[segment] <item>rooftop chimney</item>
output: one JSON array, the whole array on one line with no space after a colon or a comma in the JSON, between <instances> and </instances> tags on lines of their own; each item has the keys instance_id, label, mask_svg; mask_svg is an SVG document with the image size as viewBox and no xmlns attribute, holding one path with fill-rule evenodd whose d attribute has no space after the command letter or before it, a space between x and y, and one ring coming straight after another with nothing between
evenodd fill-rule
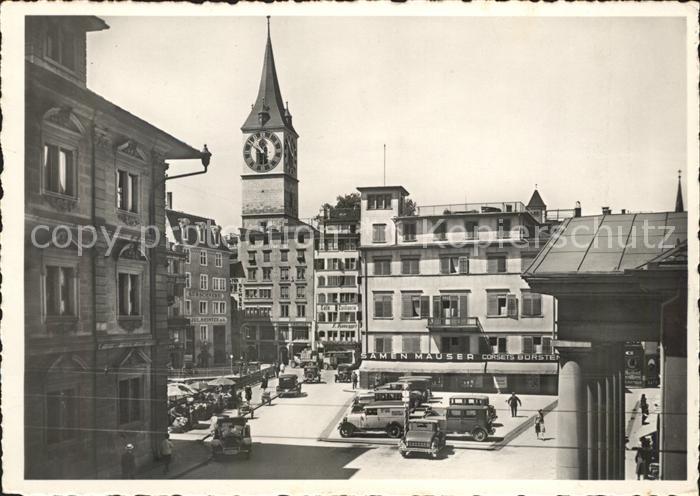
<instances>
[{"instance_id":1,"label":"rooftop chimney","mask_svg":"<svg viewBox=\"0 0 700 496\"><path fill-rule=\"evenodd\" d=\"M577 201L575 205L574 213L574 217L581 217L582 210L580 201Z\"/></svg>"},{"instance_id":2,"label":"rooftop chimney","mask_svg":"<svg viewBox=\"0 0 700 496\"><path fill-rule=\"evenodd\" d=\"M602 207L602 214L605 215L609 215L611 214L611 210L610 207L604 206L606 207Z\"/></svg>"},{"instance_id":3,"label":"rooftop chimney","mask_svg":"<svg viewBox=\"0 0 700 496\"><path fill-rule=\"evenodd\" d=\"M626 209L621 209L621 214L626 214L626 212L627 214Z\"/></svg>"},{"instance_id":4,"label":"rooftop chimney","mask_svg":"<svg viewBox=\"0 0 700 496\"><path fill-rule=\"evenodd\" d=\"M172 210L173 208L173 196L172 192L167 192L166 198L166 208Z\"/></svg>"}]
</instances>

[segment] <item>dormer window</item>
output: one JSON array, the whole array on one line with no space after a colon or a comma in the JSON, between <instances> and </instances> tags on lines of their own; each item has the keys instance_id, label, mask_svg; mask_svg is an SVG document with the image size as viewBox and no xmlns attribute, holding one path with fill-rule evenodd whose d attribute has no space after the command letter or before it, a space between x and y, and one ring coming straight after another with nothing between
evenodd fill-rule
<instances>
[{"instance_id":1,"label":"dormer window","mask_svg":"<svg viewBox=\"0 0 700 496\"><path fill-rule=\"evenodd\" d=\"M76 35L57 24L53 23L49 23L47 30L45 49L46 57L72 71L76 69L76 57L77 40Z\"/></svg>"}]
</instances>

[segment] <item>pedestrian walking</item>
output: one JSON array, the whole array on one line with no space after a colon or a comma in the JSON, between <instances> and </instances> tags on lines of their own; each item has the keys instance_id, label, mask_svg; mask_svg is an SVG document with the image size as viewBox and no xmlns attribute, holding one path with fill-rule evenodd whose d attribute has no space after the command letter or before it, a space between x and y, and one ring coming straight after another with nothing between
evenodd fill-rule
<instances>
[{"instance_id":1,"label":"pedestrian walking","mask_svg":"<svg viewBox=\"0 0 700 496\"><path fill-rule=\"evenodd\" d=\"M276 360L273 364L273 370L276 378L277 377L279 376L279 365L277 361Z\"/></svg>"},{"instance_id":2,"label":"pedestrian walking","mask_svg":"<svg viewBox=\"0 0 700 496\"><path fill-rule=\"evenodd\" d=\"M358 377L356 371L354 371L353 370L351 379L352 381L352 389L355 390L357 386L358 381Z\"/></svg>"},{"instance_id":3,"label":"pedestrian walking","mask_svg":"<svg viewBox=\"0 0 700 496\"><path fill-rule=\"evenodd\" d=\"M650 450L649 443L647 439L641 439L641 445L638 449L635 457L636 469L637 480L643 480L647 479L649 463L650 461Z\"/></svg>"},{"instance_id":4,"label":"pedestrian walking","mask_svg":"<svg viewBox=\"0 0 700 496\"><path fill-rule=\"evenodd\" d=\"M545 440L545 426L543 410L539 409L535 421L535 431L538 439ZM540 439L540 433L542 436Z\"/></svg>"},{"instance_id":5,"label":"pedestrian walking","mask_svg":"<svg viewBox=\"0 0 700 496\"><path fill-rule=\"evenodd\" d=\"M134 452L134 445L129 443L125 446L125 450L121 457L121 462L122 474L123 478L128 479L135 479L135 474L136 468Z\"/></svg>"},{"instance_id":6,"label":"pedestrian walking","mask_svg":"<svg viewBox=\"0 0 700 496\"><path fill-rule=\"evenodd\" d=\"M173 450L173 445L169 438L169 434L167 434L161 443L160 450L161 457L164 463L164 474L169 473L169 469L172 458Z\"/></svg>"},{"instance_id":7,"label":"pedestrian walking","mask_svg":"<svg viewBox=\"0 0 700 496\"><path fill-rule=\"evenodd\" d=\"M514 417L518 417L517 412L518 406L522 404L521 400L515 395L515 392L512 392L511 396L505 401L509 404L511 411L511 416Z\"/></svg>"},{"instance_id":8,"label":"pedestrian walking","mask_svg":"<svg viewBox=\"0 0 700 496\"><path fill-rule=\"evenodd\" d=\"M285 364L282 362L279 367L279 373L280 375L284 373L285 369Z\"/></svg>"},{"instance_id":9,"label":"pedestrian walking","mask_svg":"<svg viewBox=\"0 0 700 496\"><path fill-rule=\"evenodd\" d=\"M647 417L649 416L649 407L645 394L642 394L641 398L640 399L640 406L642 414L642 425L646 424Z\"/></svg>"},{"instance_id":10,"label":"pedestrian walking","mask_svg":"<svg viewBox=\"0 0 700 496\"><path fill-rule=\"evenodd\" d=\"M252 398L252 388L249 386L251 385L246 385L244 391L246 402L250 403L250 402Z\"/></svg>"},{"instance_id":11,"label":"pedestrian walking","mask_svg":"<svg viewBox=\"0 0 700 496\"><path fill-rule=\"evenodd\" d=\"M261 388L264 390L266 390L268 386L268 379L267 374L263 374L261 381Z\"/></svg>"}]
</instances>

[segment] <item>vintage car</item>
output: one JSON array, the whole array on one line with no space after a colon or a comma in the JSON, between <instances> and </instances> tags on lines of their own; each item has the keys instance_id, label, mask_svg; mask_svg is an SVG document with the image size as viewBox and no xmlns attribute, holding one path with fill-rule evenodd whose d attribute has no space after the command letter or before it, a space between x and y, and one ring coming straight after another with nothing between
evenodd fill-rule
<instances>
[{"instance_id":1,"label":"vintage car","mask_svg":"<svg viewBox=\"0 0 700 496\"><path fill-rule=\"evenodd\" d=\"M313 382L321 382L321 375L318 366L314 365L306 365L304 368L304 382L308 383Z\"/></svg>"},{"instance_id":2,"label":"vintage car","mask_svg":"<svg viewBox=\"0 0 700 496\"><path fill-rule=\"evenodd\" d=\"M475 441L483 442L487 440L488 436L495 433L489 413L488 406L478 405L452 405L444 408L444 416L436 417L433 416L428 418L437 418L441 428L445 433L470 434Z\"/></svg>"},{"instance_id":3,"label":"vintage car","mask_svg":"<svg viewBox=\"0 0 700 496\"><path fill-rule=\"evenodd\" d=\"M446 435L440 428L439 420L424 418L422 419L411 419L408 424L408 430L404 434L399 444L399 451L402 456L406 457L411 453L427 453L433 458L438 458L440 451L446 446Z\"/></svg>"},{"instance_id":4,"label":"vintage car","mask_svg":"<svg viewBox=\"0 0 700 496\"><path fill-rule=\"evenodd\" d=\"M488 407L489 414L492 421L497 419L497 415L496 410L494 406L490 404L489 397L485 395L456 395L451 397L449 401L449 405L480 405Z\"/></svg>"},{"instance_id":5,"label":"vintage car","mask_svg":"<svg viewBox=\"0 0 700 496\"><path fill-rule=\"evenodd\" d=\"M351 382L352 378L352 370L350 364L339 364L337 367L337 371L335 375L335 382Z\"/></svg>"},{"instance_id":6,"label":"vintage car","mask_svg":"<svg viewBox=\"0 0 700 496\"><path fill-rule=\"evenodd\" d=\"M432 388L432 378L429 376L402 376L398 378L397 382L408 383L411 391L419 391L422 396L422 402L428 402L432 395L431 386Z\"/></svg>"},{"instance_id":7,"label":"vintage car","mask_svg":"<svg viewBox=\"0 0 700 496\"><path fill-rule=\"evenodd\" d=\"M301 390L302 386L297 375L293 374L281 374L278 380L278 384L276 388L276 391L279 397L290 396L298 396L301 394Z\"/></svg>"},{"instance_id":8,"label":"vintage car","mask_svg":"<svg viewBox=\"0 0 700 496\"><path fill-rule=\"evenodd\" d=\"M252 452L252 441L250 428L245 417L238 416L234 417L222 416L217 419L216 426L213 433L213 439L211 443L212 455L216 458L223 455L231 455L244 454L248 459Z\"/></svg>"},{"instance_id":9,"label":"vintage car","mask_svg":"<svg viewBox=\"0 0 700 496\"><path fill-rule=\"evenodd\" d=\"M371 392L356 393L354 397L352 402L351 411L360 411L367 405L375 401L375 395L373 391L369 391Z\"/></svg>"},{"instance_id":10,"label":"vintage car","mask_svg":"<svg viewBox=\"0 0 700 496\"><path fill-rule=\"evenodd\" d=\"M364 406L361 410L352 412L342 419L338 426L341 437L350 437L358 433L375 432L385 432L389 437L396 438L400 437L403 431L403 426L406 420L406 410L401 402L390 401L388 402L374 402Z\"/></svg>"},{"instance_id":11,"label":"vintage car","mask_svg":"<svg viewBox=\"0 0 700 496\"><path fill-rule=\"evenodd\" d=\"M383 391L397 391L401 394L405 388L405 382L390 382L380 386L374 389L375 393L379 393ZM424 400L423 390L415 389L411 388L412 384L409 384L410 398L410 403L412 408L419 406ZM402 400L402 397L397 399Z\"/></svg>"}]
</instances>

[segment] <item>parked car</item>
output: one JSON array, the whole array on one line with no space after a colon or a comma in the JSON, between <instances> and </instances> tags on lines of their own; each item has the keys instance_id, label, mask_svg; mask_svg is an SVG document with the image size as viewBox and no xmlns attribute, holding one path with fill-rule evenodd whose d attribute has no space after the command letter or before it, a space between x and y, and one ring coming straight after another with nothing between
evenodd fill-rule
<instances>
[{"instance_id":1,"label":"parked car","mask_svg":"<svg viewBox=\"0 0 700 496\"><path fill-rule=\"evenodd\" d=\"M402 393L405 388L405 382L390 382L376 388L375 387L375 392L378 393L384 391L397 391ZM422 390L418 389L413 389L409 383L410 399L411 407L414 408L420 405L424 400L424 395ZM400 400L403 398L397 398Z\"/></svg>"},{"instance_id":2,"label":"parked car","mask_svg":"<svg viewBox=\"0 0 700 496\"><path fill-rule=\"evenodd\" d=\"M427 419L411 419L408 424L408 430L404 434L399 444L399 452L404 458L413 453L428 453L433 459L437 458L440 452L446 445L446 434L441 430L439 421L435 419Z\"/></svg>"},{"instance_id":3,"label":"parked car","mask_svg":"<svg viewBox=\"0 0 700 496\"><path fill-rule=\"evenodd\" d=\"M398 438L402 435L406 414L404 406L401 402L376 402L368 404L358 411L352 412L342 419L338 426L341 437L350 437L357 433L376 432L385 432L389 437Z\"/></svg>"},{"instance_id":4,"label":"parked car","mask_svg":"<svg viewBox=\"0 0 700 496\"><path fill-rule=\"evenodd\" d=\"M445 433L470 434L474 440L479 442L486 441L489 436L495 433L489 413L488 407L481 405L452 405L445 408L445 415L437 417L432 416L428 418L437 418L441 428Z\"/></svg>"},{"instance_id":5,"label":"parked car","mask_svg":"<svg viewBox=\"0 0 700 496\"><path fill-rule=\"evenodd\" d=\"M398 378L398 382L405 383L409 383L411 391L420 391L422 398L422 402L428 402L432 395L431 386L432 388L432 378L429 376L402 376Z\"/></svg>"},{"instance_id":6,"label":"parked car","mask_svg":"<svg viewBox=\"0 0 700 496\"><path fill-rule=\"evenodd\" d=\"M308 383L313 382L321 382L321 375L318 366L314 365L306 365L304 368L304 382Z\"/></svg>"},{"instance_id":7,"label":"parked car","mask_svg":"<svg viewBox=\"0 0 700 496\"><path fill-rule=\"evenodd\" d=\"M352 378L352 370L350 364L339 364L337 367L337 372L335 375L335 382L351 382Z\"/></svg>"},{"instance_id":8,"label":"parked car","mask_svg":"<svg viewBox=\"0 0 700 496\"><path fill-rule=\"evenodd\" d=\"M367 405L375 401L375 394L372 390L371 392L358 393L354 396L351 411L355 412L356 411L360 411Z\"/></svg>"},{"instance_id":9,"label":"parked car","mask_svg":"<svg viewBox=\"0 0 700 496\"><path fill-rule=\"evenodd\" d=\"M293 374L283 374L279 376L278 383L276 390L279 397L290 396L298 396L301 394L301 390L302 386L297 375Z\"/></svg>"},{"instance_id":10,"label":"parked car","mask_svg":"<svg viewBox=\"0 0 700 496\"><path fill-rule=\"evenodd\" d=\"M215 458L224 455L231 455L244 454L248 459L252 453L252 440L250 427L247 423L247 418L239 416L234 417L224 416L218 417L211 444L212 454Z\"/></svg>"},{"instance_id":11,"label":"parked car","mask_svg":"<svg viewBox=\"0 0 700 496\"><path fill-rule=\"evenodd\" d=\"M485 395L456 395L451 397L449 401L449 405L479 405L488 407L489 415L492 421L497 419L497 415L496 410L494 406L490 404L489 397Z\"/></svg>"}]
</instances>

